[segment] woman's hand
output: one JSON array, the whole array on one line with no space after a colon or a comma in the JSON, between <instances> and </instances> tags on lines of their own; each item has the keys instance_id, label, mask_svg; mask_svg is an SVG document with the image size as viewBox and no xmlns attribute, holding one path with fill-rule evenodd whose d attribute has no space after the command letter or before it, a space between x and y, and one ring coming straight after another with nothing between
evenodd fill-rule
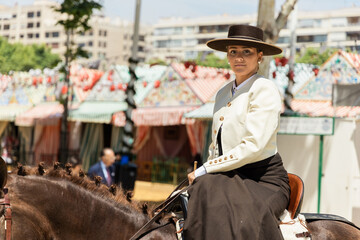
<instances>
[{"instance_id":1,"label":"woman's hand","mask_svg":"<svg viewBox=\"0 0 360 240\"><path fill-rule=\"evenodd\" d=\"M195 171L192 171L192 172L188 174L188 177L189 185L191 185L195 179Z\"/></svg>"}]
</instances>

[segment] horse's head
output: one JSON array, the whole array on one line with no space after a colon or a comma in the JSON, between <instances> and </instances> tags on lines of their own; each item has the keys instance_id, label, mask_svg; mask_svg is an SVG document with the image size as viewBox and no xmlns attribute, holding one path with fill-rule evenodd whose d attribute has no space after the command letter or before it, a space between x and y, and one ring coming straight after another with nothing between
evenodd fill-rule
<instances>
[{"instance_id":1,"label":"horse's head","mask_svg":"<svg viewBox=\"0 0 360 240\"><path fill-rule=\"evenodd\" d=\"M0 189L2 190L6 184L7 180L7 166L4 160L0 157Z\"/></svg>"}]
</instances>

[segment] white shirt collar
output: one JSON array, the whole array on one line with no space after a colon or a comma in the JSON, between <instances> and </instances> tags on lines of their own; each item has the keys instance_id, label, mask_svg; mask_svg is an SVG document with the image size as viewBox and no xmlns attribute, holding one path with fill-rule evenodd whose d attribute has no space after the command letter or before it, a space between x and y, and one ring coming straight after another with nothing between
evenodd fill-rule
<instances>
[{"instance_id":1,"label":"white shirt collar","mask_svg":"<svg viewBox=\"0 0 360 240\"><path fill-rule=\"evenodd\" d=\"M237 91L242 87L253 78L256 74L253 75L241 83L237 86L236 85L236 78L233 82L232 90L232 94L233 96L236 92Z\"/></svg>"},{"instance_id":2,"label":"white shirt collar","mask_svg":"<svg viewBox=\"0 0 360 240\"><path fill-rule=\"evenodd\" d=\"M242 88L249 80L250 82L250 78L251 79L257 74L255 74L253 75L241 83L238 85L240 86L236 86L236 79L233 81L233 85L232 90L233 96L237 90L238 91L241 87Z\"/></svg>"}]
</instances>

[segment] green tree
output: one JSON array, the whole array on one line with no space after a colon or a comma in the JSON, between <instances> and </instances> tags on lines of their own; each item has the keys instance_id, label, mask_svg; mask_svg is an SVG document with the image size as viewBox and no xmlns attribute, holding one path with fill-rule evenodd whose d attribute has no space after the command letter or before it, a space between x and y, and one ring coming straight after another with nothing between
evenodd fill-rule
<instances>
[{"instance_id":1,"label":"green tree","mask_svg":"<svg viewBox=\"0 0 360 240\"><path fill-rule=\"evenodd\" d=\"M317 65L320 66L333 54L336 49L326 49L325 51L321 52L320 51L318 48L307 48L305 52L302 56L298 55L296 61L296 62L300 63L304 63Z\"/></svg>"},{"instance_id":2,"label":"green tree","mask_svg":"<svg viewBox=\"0 0 360 240\"><path fill-rule=\"evenodd\" d=\"M211 53L207 55L206 54L205 59L202 54L199 54L196 60L195 61L197 65L210 67L221 68L230 68L226 56L225 58L221 58L217 56L213 53Z\"/></svg>"},{"instance_id":3,"label":"green tree","mask_svg":"<svg viewBox=\"0 0 360 240\"><path fill-rule=\"evenodd\" d=\"M4 74L10 71L27 71L31 69L43 69L47 67L51 68L57 65L61 60L59 55L51 53L51 49L44 44L40 45L36 44L30 45L24 45L20 43L11 44L5 39L0 37L0 72Z\"/></svg>"},{"instance_id":4,"label":"green tree","mask_svg":"<svg viewBox=\"0 0 360 240\"><path fill-rule=\"evenodd\" d=\"M64 17L56 23L63 27L66 34L66 42L65 61L64 66L62 70L64 74L65 85L69 90L69 73L70 65L72 61L79 57L89 57L86 51L80 47L76 45L73 39L75 35L79 34L83 34L92 29L88 22L96 9L100 10L102 6L98 1L88 0L64 0L59 7L54 8L55 12L61 13ZM63 102L64 110L62 118L61 126L60 147L60 162L65 163L67 162L68 154L68 129L67 125L68 109L68 93L66 93Z\"/></svg>"}]
</instances>

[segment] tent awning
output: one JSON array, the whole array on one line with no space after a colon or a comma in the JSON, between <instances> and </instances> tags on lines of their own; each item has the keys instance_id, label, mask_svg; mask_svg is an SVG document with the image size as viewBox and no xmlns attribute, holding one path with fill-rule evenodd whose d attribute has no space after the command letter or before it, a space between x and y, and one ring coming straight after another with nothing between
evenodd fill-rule
<instances>
[{"instance_id":1,"label":"tent awning","mask_svg":"<svg viewBox=\"0 0 360 240\"><path fill-rule=\"evenodd\" d=\"M206 103L200 107L192 111L185 113L184 116L186 118L198 119L207 120L212 120L213 116L214 102L208 102Z\"/></svg>"},{"instance_id":2,"label":"tent awning","mask_svg":"<svg viewBox=\"0 0 360 240\"><path fill-rule=\"evenodd\" d=\"M10 104L11 105L0 106L0 121L14 121L17 116L22 113L26 111L32 107L30 105L26 105Z\"/></svg>"},{"instance_id":3,"label":"tent awning","mask_svg":"<svg viewBox=\"0 0 360 240\"><path fill-rule=\"evenodd\" d=\"M36 124L45 125L56 125L61 117L63 112L63 105L57 102L52 102L50 103L42 103L32 108L16 117L15 122L16 125L21 126L32 126Z\"/></svg>"},{"instance_id":4,"label":"tent awning","mask_svg":"<svg viewBox=\"0 0 360 240\"><path fill-rule=\"evenodd\" d=\"M132 113L132 119L135 123L135 125L139 126L143 125L152 126L165 126L185 124L190 120L183 119L183 114L187 112L191 111L197 108L197 106L188 106L184 107L161 107L141 108L135 109ZM116 113L113 118L113 122L115 126L125 126L125 117L123 113Z\"/></svg>"},{"instance_id":5,"label":"tent awning","mask_svg":"<svg viewBox=\"0 0 360 240\"><path fill-rule=\"evenodd\" d=\"M69 118L68 116L69 121L75 121L95 123L107 123L107 124L111 123L112 115L117 112L123 111L127 109L127 104L124 102L85 102L80 105L78 109L75 109L69 112Z\"/></svg>"}]
</instances>

